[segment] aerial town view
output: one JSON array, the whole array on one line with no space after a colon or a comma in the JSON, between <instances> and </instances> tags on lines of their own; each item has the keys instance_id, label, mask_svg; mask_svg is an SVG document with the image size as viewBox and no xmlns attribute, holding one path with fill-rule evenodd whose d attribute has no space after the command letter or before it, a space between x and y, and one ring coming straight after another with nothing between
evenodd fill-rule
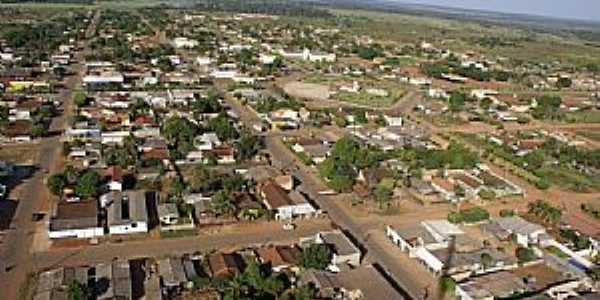
<instances>
[{"instance_id":1,"label":"aerial town view","mask_svg":"<svg viewBox=\"0 0 600 300\"><path fill-rule=\"evenodd\" d=\"M243 300L469 300L524 299L535 300L600 299L600 1L500 0L121 0L0 0L0 300L176 299Z\"/></svg>"}]
</instances>

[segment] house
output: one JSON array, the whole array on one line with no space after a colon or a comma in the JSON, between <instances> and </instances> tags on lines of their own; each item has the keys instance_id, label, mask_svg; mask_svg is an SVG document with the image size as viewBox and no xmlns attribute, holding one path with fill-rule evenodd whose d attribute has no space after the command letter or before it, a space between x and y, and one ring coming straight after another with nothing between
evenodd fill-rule
<instances>
[{"instance_id":1,"label":"house","mask_svg":"<svg viewBox=\"0 0 600 300\"><path fill-rule=\"evenodd\" d=\"M540 225L529 222L518 216L514 216L510 217L507 217L492 219L490 223L482 226L484 230L492 233L500 239L504 240L508 239L511 235L514 235L518 244L524 247L527 247L532 244L536 244L547 237L546 230Z\"/></svg>"},{"instance_id":2,"label":"house","mask_svg":"<svg viewBox=\"0 0 600 300\"><path fill-rule=\"evenodd\" d=\"M455 290L455 296L460 300L487 300L509 298L512 296L528 291L528 288L523 279L510 272L504 271L493 273L471 278L465 282L457 284Z\"/></svg>"},{"instance_id":3,"label":"house","mask_svg":"<svg viewBox=\"0 0 600 300\"><path fill-rule=\"evenodd\" d=\"M388 126L403 126L403 118L398 116L399 117L384 115L384 118Z\"/></svg>"},{"instance_id":4,"label":"house","mask_svg":"<svg viewBox=\"0 0 600 300\"><path fill-rule=\"evenodd\" d=\"M209 152L216 156L218 165L219 164L229 164L234 163L236 162L235 155L235 150L233 147L229 146L222 145L214 148Z\"/></svg>"},{"instance_id":5,"label":"house","mask_svg":"<svg viewBox=\"0 0 600 300\"><path fill-rule=\"evenodd\" d=\"M361 255L360 249L342 232L338 230L326 232L321 232L316 235L315 239L317 243L325 244L331 249L333 254L331 264L335 266L349 265L353 267L357 267L360 265Z\"/></svg>"},{"instance_id":6,"label":"house","mask_svg":"<svg viewBox=\"0 0 600 300\"><path fill-rule=\"evenodd\" d=\"M306 197L297 191L293 191L289 194L280 186L272 180L268 180L260 185L259 189L262 200L267 208L275 213L275 218L279 220L285 220L300 216L303 217L307 217L316 213L316 211L312 205L307 201Z\"/></svg>"},{"instance_id":7,"label":"house","mask_svg":"<svg viewBox=\"0 0 600 300\"><path fill-rule=\"evenodd\" d=\"M189 39L185 37L177 37L171 42L172 46L177 49L184 48L193 48L199 45L199 42L195 40Z\"/></svg>"},{"instance_id":8,"label":"house","mask_svg":"<svg viewBox=\"0 0 600 300\"><path fill-rule=\"evenodd\" d=\"M211 132L209 133L203 133L202 135L198 136L194 139L194 143L193 143L197 150L204 151L209 151L219 146L221 146L222 143L218 137L216 133Z\"/></svg>"},{"instance_id":9,"label":"house","mask_svg":"<svg viewBox=\"0 0 600 300\"><path fill-rule=\"evenodd\" d=\"M157 208L158 212L158 216L161 224L170 225L178 224L180 216L179 211L176 204L174 203L161 203L163 204L159 204Z\"/></svg>"},{"instance_id":10,"label":"house","mask_svg":"<svg viewBox=\"0 0 600 300\"><path fill-rule=\"evenodd\" d=\"M119 299L130 299L133 297L132 292L132 287L131 268L129 262L126 260L117 260L110 263L104 263L96 265L92 274L95 274L93 286L95 286L97 291L96 299L100 300Z\"/></svg>"},{"instance_id":11,"label":"house","mask_svg":"<svg viewBox=\"0 0 600 300\"><path fill-rule=\"evenodd\" d=\"M9 123L4 130L4 134L12 140L10 141L19 142L26 142L31 141L31 132L33 128L33 123L29 120L18 120Z\"/></svg>"},{"instance_id":12,"label":"house","mask_svg":"<svg viewBox=\"0 0 600 300\"><path fill-rule=\"evenodd\" d=\"M381 300L386 299L403 300L405 299L385 278L373 265L366 265L350 270L337 273L333 273L322 271L309 270L301 276L300 281L303 284L309 284L315 286L318 292L316 299L366 299Z\"/></svg>"},{"instance_id":13,"label":"house","mask_svg":"<svg viewBox=\"0 0 600 300\"><path fill-rule=\"evenodd\" d=\"M113 191L117 191L119 192L123 190L123 177L122 170L120 166L112 166L107 169L107 174L110 179L109 180L107 184L108 190Z\"/></svg>"},{"instance_id":14,"label":"house","mask_svg":"<svg viewBox=\"0 0 600 300\"><path fill-rule=\"evenodd\" d=\"M183 263L180 258L165 258L157 261L158 267L158 272L162 280L163 285L169 288L173 288L178 287L187 282L189 280L186 276Z\"/></svg>"},{"instance_id":15,"label":"house","mask_svg":"<svg viewBox=\"0 0 600 300\"><path fill-rule=\"evenodd\" d=\"M121 234L142 233L148 231L148 213L146 203L146 191L128 191L126 192L113 192L103 195L101 199L106 208L107 214L107 222L108 232L111 234Z\"/></svg>"},{"instance_id":16,"label":"house","mask_svg":"<svg viewBox=\"0 0 600 300\"><path fill-rule=\"evenodd\" d=\"M51 239L66 238L92 238L102 236L104 235L104 230L99 219L98 213L99 215L98 203L94 200L90 201L72 202L59 202L56 208L55 214L51 217L49 227L49 236Z\"/></svg>"},{"instance_id":17,"label":"house","mask_svg":"<svg viewBox=\"0 0 600 300\"><path fill-rule=\"evenodd\" d=\"M301 253L296 247L290 246L265 246L255 250L256 255L260 262L264 264L268 264L272 268L273 272L280 272L287 269L297 269Z\"/></svg>"},{"instance_id":18,"label":"house","mask_svg":"<svg viewBox=\"0 0 600 300\"><path fill-rule=\"evenodd\" d=\"M444 265L429 251L447 248L451 241L455 240L456 236L462 235L465 233L457 226L445 220L431 220L425 221L418 224L395 228L388 226L386 229L386 236L404 252L408 253L409 257L416 258L423 263L430 270L435 273L441 272Z\"/></svg>"},{"instance_id":19,"label":"house","mask_svg":"<svg viewBox=\"0 0 600 300\"><path fill-rule=\"evenodd\" d=\"M213 277L218 278L231 278L236 275L241 273L242 269L244 265L243 260L237 253L225 254L227 253L215 253L208 256L208 262L209 268Z\"/></svg>"}]
</instances>

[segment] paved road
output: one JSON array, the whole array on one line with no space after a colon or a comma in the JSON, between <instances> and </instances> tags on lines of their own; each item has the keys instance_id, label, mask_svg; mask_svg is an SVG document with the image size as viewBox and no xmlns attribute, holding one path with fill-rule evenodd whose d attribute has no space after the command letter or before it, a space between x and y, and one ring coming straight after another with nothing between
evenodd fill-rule
<instances>
[{"instance_id":1,"label":"paved road","mask_svg":"<svg viewBox=\"0 0 600 300\"><path fill-rule=\"evenodd\" d=\"M402 264L395 259L394 254L386 251L388 245L380 244L388 242L380 239L369 239L369 230L373 228L347 214L345 210L332 197L319 195L320 191L328 190L328 188L322 181L315 170L302 164L296 157L283 143L277 134L268 133L265 137L265 145L271 154L274 166L293 173L302 183L302 187L320 207L336 224L347 232L365 249L374 262L379 263L384 269L412 299L423 299L423 283L417 279L406 275L411 273L413 265ZM242 105L231 97L225 97L234 110L247 125L255 123L258 119L254 111Z\"/></svg>"},{"instance_id":2,"label":"paved road","mask_svg":"<svg viewBox=\"0 0 600 300\"><path fill-rule=\"evenodd\" d=\"M18 299L21 288L29 273L34 271L31 256L31 251L36 225L32 219L32 214L40 208L45 200L44 169L54 173L58 166L62 149L59 137L54 136L42 139L38 147L39 152L37 166L39 170L19 188L18 200L18 206L12 221L11 228L6 235L2 245L0 264L0 290L2 299ZM50 128L50 132L62 132L67 121L72 95L72 90L81 84L81 78L83 54L79 51L75 56L77 63L71 67L75 74L65 79L65 88L58 94L63 103L65 113L53 119ZM91 22L86 34L93 31L95 22ZM93 20L98 20L98 14Z\"/></svg>"}]
</instances>

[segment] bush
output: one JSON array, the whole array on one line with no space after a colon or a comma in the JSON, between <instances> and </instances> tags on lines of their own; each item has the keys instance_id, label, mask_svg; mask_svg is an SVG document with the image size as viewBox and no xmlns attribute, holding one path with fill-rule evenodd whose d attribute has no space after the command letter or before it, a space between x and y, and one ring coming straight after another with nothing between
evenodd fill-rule
<instances>
[{"instance_id":1,"label":"bush","mask_svg":"<svg viewBox=\"0 0 600 300\"><path fill-rule=\"evenodd\" d=\"M302 251L301 260L301 265L305 268L319 269L322 270L328 266L331 259L332 255L331 251L327 245L323 244L312 244Z\"/></svg>"},{"instance_id":2,"label":"bush","mask_svg":"<svg viewBox=\"0 0 600 300\"><path fill-rule=\"evenodd\" d=\"M529 248L520 247L516 249L516 255L520 263L524 263L532 261L536 259L538 259L537 258L533 250Z\"/></svg>"},{"instance_id":3,"label":"bush","mask_svg":"<svg viewBox=\"0 0 600 300\"><path fill-rule=\"evenodd\" d=\"M515 215L515 214L514 210L510 209L505 209L501 210L499 214L500 214L501 217L511 217Z\"/></svg>"},{"instance_id":4,"label":"bush","mask_svg":"<svg viewBox=\"0 0 600 300\"><path fill-rule=\"evenodd\" d=\"M536 181L535 184L536 187L541 190L545 190L549 189L551 185L547 180L544 179L540 179Z\"/></svg>"},{"instance_id":5,"label":"bush","mask_svg":"<svg viewBox=\"0 0 600 300\"><path fill-rule=\"evenodd\" d=\"M441 291L446 294L454 294L456 283L452 277L448 276L444 276L442 277L441 277L439 282Z\"/></svg>"},{"instance_id":6,"label":"bush","mask_svg":"<svg viewBox=\"0 0 600 300\"><path fill-rule=\"evenodd\" d=\"M487 189L482 189L478 194L481 199L490 201L496 199L496 194L493 190Z\"/></svg>"},{"instance_id":7,"label":"bush","mask_svg":"<svg viewBox=\"0 0 600 300\"><path fill-rule=\"evenodd\" d=\"M455 212L450 212L447 217L449 222L457 224L462 223L475 223L483 221L489 219L490 216L488 211L482 208L478 207L474 207L474 208L463 210L457 213Z\"/></svg>"}]
</instances>

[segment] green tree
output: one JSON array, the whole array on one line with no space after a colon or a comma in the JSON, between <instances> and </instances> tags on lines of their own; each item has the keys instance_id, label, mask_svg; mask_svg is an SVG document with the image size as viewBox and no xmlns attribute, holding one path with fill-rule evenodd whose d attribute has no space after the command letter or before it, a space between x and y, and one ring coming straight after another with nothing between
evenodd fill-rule
<instances>
[{"instance_id":1,"label":"green tree","mask_svg":"<svg viewBox=\"0 0 600 300\"><path fill-rule=\"evenodd\" d=\"M231 121L228 117L226 113L220 113L217 117L212 119L208 122L208 126L211 130L215 132L219 138L224 141L235 139L240 135L237 130Z\"/></svg>"},{"instance_id":2,"label":"green tree","mask_svg":"<svg viewBox=\"0 0 600 300\"><path fill-rule=\"evenodd\" d=\"M100 175L96 172L92 170L88 170L78 179L75 191L76 194L83 198L88 198L96 196L98 192L100 181L101 180Z\"/></svg>"},{"instance_id":3,"label":"green tree","mask_svg":"<svg viewBox=\"0 0 600 300\"><path fill-rule=\"evenodd\" d=\"M519 262L524 263L532 261L536 259L537 258L534 252L531 248L520 247L516 249L516 257L518 258Z\"/></svg>"},{"instance_id":4,"label":"green tree","mask_svg":"<svg viewBox=\"0 0 600 300\"><path fill-rule=\"evenodd\" d=\"M89 103L87 94L81 91L77 91L73 93L73 102L76 106L81 107L85 106Z\"/></svg>"},{"instance_id":5,"label":"green tree","mask_svg":"<svg viewBox=\"0 0 600 300\"><path fill-rule=\"evenodd\" d=\"M68 285L67 292L67 298L70 300L84 300L91 299L92 294L91 293L91 292L87 286L77 281L73 281Z\"/></svg>"},{"instance_id":6,"label":"green tree","mask_svg":"<svg viewBox=\"0 0 600 300\"><path fill-rule=\"evenodd\" d=\"M238 160L242 161L250 159L254 157L262 147L261 141L257 135L252 134L249 130L245 129L241 131L240 136L238 140L235 144L236 150L236 155Z\"/></svg>"},{"instance_id":7,"label":"green tree","mask_svg":"<svg viewBox=\"0 0 600 300\"><path fill-rule=\"evenodd\" d=\"M229 216L234 214L236 209L234 202L233 197L230 192L225 190L221 190L214 195L211 199L210 206L212 212L217 215L224 215Z\"/></svg>"},{"instance_id":8,"label":"green tree","mask_svg":"<svg viewBox=\"0 0 600 300\"><path fill-rule=\"evenodd\" d=\"M456 283L452 277L448 276L442 276L439 282L440 286L440 290L445 294L454 294L455 286L456 288Z\"/></svg>"},{"instance_id":9,"label":"green tree","mask_svg":"<svg viewBox=\"0 0 600 300\"><path fill-rule=\"evenodd\" d=\"M569 78L565 77L561 77L557 80L556 85L556 87L560 89L564 88L568 88L571 87L572 83L572 80Z\"/></svg>"},{"instance_id":10,"label":"green tree","mask_svg":"<svg viewBox=\"0 0 600 300\"><path fill-rule=\"evenodd\" d=\"M62 194L63 189L66 187L67 183L67 179L65 178L64 174L60 173L59 174L55 174L49 177L46 183L47 186L51 193L58 196Z\"/></svg>"},{"instance_id":11,"label":"green tree","mask_svg":"<svg viewBox=\"0 0 600 300\"><path fill-rule=\"evenodd\" d=\"M385 206L389 205L393 193L391 189L387 186L379 184L376 188L374 192L375 198L377 202L380 209L381 209Z\"/></svg>"},{"instance_id":12,"label":"green tree","mask_svg":"<svg viewBox=\"0 0 600 300\"><path fill-rule=\"evenodd\" d=\"M485 252L481 254L480 259L481 264L483 268L483 269L487 269L493 266L493 260L492 256L488 253Z\"/></svg>"},{"instance_id":13,"label":"green tree","mask_svg":"<svg viewBox=\"0 0 600 300\"><path fill-rule=\"evenodd\" d=\"M562 99L558 96L545 95L536 100L537 105L532 112L532 116L537 119L558 119L560 116L559 109L562 102Z\"/></svg>"},{"instance_id":14,"label":"green tree","mask_svg":"<svg viewBox=\"0 0 600 300\"><path fill-rule=\"evenodd\" d=\"M315 269L324 270L329 264L331 260L332 254L330 249L327 245L323 244L318 244L314 243L309 246L302 251L301 260L301 264L304 268L311 269Z\"/></svg>"},{"instance_id":15,"label":"green tree","mask_svg":"<svg viewBox=\"0 0 600 300\"><path fill-rule=\"evenodd\" d=\"M452 112L458 112L462 110L465 104L466 99L466 95L463 93L458 92L454 92L450 95L449 102L449 110Z\"/></svg>"}]
</instances>

